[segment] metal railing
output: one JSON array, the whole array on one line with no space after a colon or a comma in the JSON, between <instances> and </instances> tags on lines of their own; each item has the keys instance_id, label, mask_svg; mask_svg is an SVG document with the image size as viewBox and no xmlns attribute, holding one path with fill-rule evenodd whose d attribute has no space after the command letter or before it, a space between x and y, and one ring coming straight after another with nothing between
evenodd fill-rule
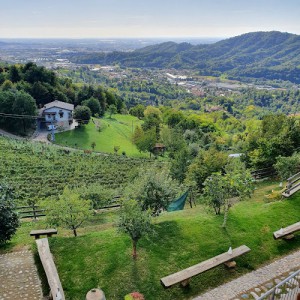
<instances>
[{"instance_id":1,"label":"metal railing","mask_svg":"<svg viewBox=\"0 0 300 300\"><path fill-rule=\"evenodd\" d=\"M273 300L277 299L288 300L297 300L297 297L300 293L299 282L294 278L298 275L300 275L300 269L285 279L267 292L255 300Z\"/></svg>"}]
</instances>

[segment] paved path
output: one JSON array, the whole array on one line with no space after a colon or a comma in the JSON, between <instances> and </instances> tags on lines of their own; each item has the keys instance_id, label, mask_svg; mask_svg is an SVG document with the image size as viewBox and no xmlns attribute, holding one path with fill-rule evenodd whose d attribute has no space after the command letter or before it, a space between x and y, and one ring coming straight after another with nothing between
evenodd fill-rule
<instances>
[{"instance_id":1,"label":"paved path","mask_svg":"<svg viewBox=\"0 0 300 300\"><path fill-rule=\"evenodd\" d=\"M192 300L224 300L239 299L238 295L240 295L267 282L279 277L283 274L287 273L300 267L300 251L297 251L272 263L257 270L242 276L232 281L220 286L201 295Z\"/></svg>"},{"instance_id":2,"label":"paved path","mask_svg":"<svg viewBox=\"0 0 300 300\"><path fill-rule=\"evenodd\" d=\"M0 130L0 136L3 136L15 139L25 139L21 137L5 131L1 129Z\"/></svg>"},{"instance_id":3,"label":"paved path","mask_svg":"<svg viewBox=\"0 0 300 300\"><path fill-rule=\"evenodd\" d=\"M0 255L0 300L39 300L43 299L42 294L41 286L40 282L34 262L33 256L31 251L27 251L14 252Z\"/></svg>"}]
</instances>

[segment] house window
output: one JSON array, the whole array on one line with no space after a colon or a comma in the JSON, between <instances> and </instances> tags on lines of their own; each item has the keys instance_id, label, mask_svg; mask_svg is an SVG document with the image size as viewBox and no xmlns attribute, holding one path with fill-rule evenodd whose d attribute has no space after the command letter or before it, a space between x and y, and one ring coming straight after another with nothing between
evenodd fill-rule
<instances>
[{"instance_id":1,"label":"house window","mask_svg":"<svg viewBox=\"0 0 300 300\"><path fill-rule=\"evenodd\" d=\"M63 118L64 114L64 112L60 110L59 113L60 118Z\"/></svg>"}]
</instances>

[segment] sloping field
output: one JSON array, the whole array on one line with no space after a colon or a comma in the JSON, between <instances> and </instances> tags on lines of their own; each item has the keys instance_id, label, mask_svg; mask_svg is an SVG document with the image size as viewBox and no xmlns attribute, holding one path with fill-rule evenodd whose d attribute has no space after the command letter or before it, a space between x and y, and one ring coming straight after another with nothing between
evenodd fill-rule
<instances>
[{"instance_id":1,"label":"sloping field","mask_svg":"<svg viewBox=\"0 0 300 300\"><path fill-rule=\"evenodd\" d=\"M24 141L20 141L4 138L0 138L0 181L4 179L15 188L17 199L21 203L27 203L29 200L38 199L60 194L66 185L76 187L87 186L91 184L97 184L112 188L119 188L125 185L129 181L130 175L134 172L141 166L150 162L142 159L137 159L113 155L86 154L81 151L67 151L56 147L38 143L32 143Z\"/></svg>"},{"instance_id":2,"label":"sloping field","mask_svg":"<svg viewBox=\"0 0 300 300\"><path fill-rule=\"evenodd\" d=\"M120 154L124 151L127 156L136 157L146 157L147 155L139 152L135 145L130 141L134 130L137 125L141 125L142 121L137 118L130 115L113 115L113 118L106 117L99 119L94 118L86 125L74 130L56 134L56 143L66 146L77 147L83 149L92 149L92 143L95 143L95 151L110 153L114 153L114 146L119 147L118 154Z\"/></svg>"}]
</instances>

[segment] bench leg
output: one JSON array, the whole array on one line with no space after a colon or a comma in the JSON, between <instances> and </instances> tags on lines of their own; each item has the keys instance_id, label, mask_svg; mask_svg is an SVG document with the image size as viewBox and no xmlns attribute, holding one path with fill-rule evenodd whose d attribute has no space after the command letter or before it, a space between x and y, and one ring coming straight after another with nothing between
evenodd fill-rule
<instances>
[{"instance_id":1,"label":"bench leg","mask_svg":"<svg viewBox=\"0 0 300 300\"><path fill-rule=\"evenodd\" d=\"M35 239L39 239L40 237L40 235L35 235Z\"/></svg>"},{"instance_id":2,"label":"bench leg","mask_svg":"<svg viewBox=\"0 0 300 300\"><path fill-rule=\"evenodd\" d=\"M230 261L223 264L227 267L227 268L232 269L236 267L236 262L234 261Z\"/></svg>"},{"instance_id":3,"label":"bench leg","mask_svg":"<svg viewBox=\"0 0 300 300\"><path fill-rule=\"evenodd\" d=\"M294 238L294 234L290 234L284 237L282 238L285 240L290 240Z\"/></svg>"},{"instance_id":4,"label":"bench leg","mask_svg":"<svg viewBox=\"0 0 300 300\"><path fill-rule=\"evenodd\" d=\"M184 287L188 286L190 282L190 278L188 279L187 279L183 281L180 283L182 287Z\"/></svg>"},{"instance_id":5,"label":"bench leg","mask_svg":"<svg viewBox=\"0 0 300 300\"><path fill-rule=\"evenodd\" d=\"M52 233L48 234L47 233L47 237L52 237Z\"/></svg>"}]
</instances>

